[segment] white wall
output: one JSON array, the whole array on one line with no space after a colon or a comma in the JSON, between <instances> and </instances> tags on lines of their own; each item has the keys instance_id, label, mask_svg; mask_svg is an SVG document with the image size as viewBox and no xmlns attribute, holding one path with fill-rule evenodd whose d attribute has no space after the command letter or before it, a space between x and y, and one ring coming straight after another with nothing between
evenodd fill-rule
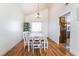
<instances>
[{"instance_id":1,"label":"white wall","mask_svg":"<svg viewBox=\"0 0 79 59\"><path fill-rule=\"evenodd\" d=\"M25 22L27 22L31 23L35 21L43 22L42 23L43 27L42 25L42 32L43 34L48 36L48 9L43 9L45 10L40 11L41 17L42 18L38 19L35 17L36 13L35 13L28 15L25 16Z\"/></svg>"},{"instance_id":2,"label":"white wall","mask_svg":"<svg viewBox=\"0 0 79 59\"><path fill-rule=\"evenodd\" d=\"M71 28L71 36L70 43L71 47L70 45L71 49L70 47L72 53L75 55L78 55L79 57L79 4L73 4L72 7L73 5L72 10L72 15Z\"/></svg>"},{"instance_id":3,"label":"white wall","mask_svg":"<svg viewBox=\"0 0 79 59\"><path fill-rule=\"evenodd\" d=\"M60 28L59 30L59 24L58 20L59 22L59 17L67 13L67 12L71 12L71 29L70 42L70 49L71 53L73 53L75 55L79 55L79 45L78 47L79 43L79 17L78 19L79 15L79 4L71 4L67 6L66 6L63 4L51 4L49 8L49 37L51 37L54 41L58 43L59 41L59 34L60 36L59 32Z\"/></svg>"},{"instance_id":4,"label":"white wall","mask_svg":"<svg viewBox=\"0 0 79 59\"><path fill-rule=\"evenodd\" d=\"M10 4L6 3L8 4L2 4L4 3L1 4L0 2L0 55L4 55L7 51L8 53L8 49L9 50L14 46L20 41L21 41L22 37L22 36L23 26L22 28L23 24L23 15L21 9L20 9L18 4Z\"/></svg>"}]
</instances>

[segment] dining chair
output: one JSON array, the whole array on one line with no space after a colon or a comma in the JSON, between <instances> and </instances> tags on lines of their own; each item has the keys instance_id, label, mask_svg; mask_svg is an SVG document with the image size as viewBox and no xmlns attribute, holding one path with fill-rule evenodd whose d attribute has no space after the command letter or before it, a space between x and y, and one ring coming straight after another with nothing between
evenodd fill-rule
<instances>
[{"instance_id":1,"label":"dining chair","mask_svg":"<svg viewBox=\"0 0 79 59\"><path fill-rule=\"evenodd\" d=\"M48 41L47 37L42 37L43 41L42 43L43 45L44 50L47 49L48 49Z\"/></svg>"},{"instance_id":2,"label":"dining chair","mask_svg":"<svg viewBox=\"0 0 79 59\"><path fill-rule=\"evenodd\" d=\"M23 36L24 42L24 48L26 51L26 45L28 48L28 52L30 49L31 41L28 40L30 39L29 36L28 32L24 31L26 32L23 32Z\"/></svg>"},{"instance_id":3,"label":"dining chair","mask_svg":"<svg viewBox=\"0 0 79 59\"><path fill-rule=\"evenodd\" d=\"M32 44L33 38L32 37L28 37L28 53L32 48Z\"/></svg>"},{"instance_id":4,"label":"dining chair","mask_svg":"<svg viewBox=\"0 0 79 59\"><path fill-rule=\"evenodd\" d=\"M27 33L25 32L23 32L23 36L24 42L24 49L25 49L28 43L27 42Z\"/></svg>"},{"instance_id":5,"label":"dining chair","mask_svg":"<svg viewBox=\"0 0 79 59\"><path fill-rule=\"evenodd\" d=\"M34 37L33 40L32 46L33 54L35 49L40 49L40 54L41 52L41 38L39 37Z\"/></svg>"}]
</instances>

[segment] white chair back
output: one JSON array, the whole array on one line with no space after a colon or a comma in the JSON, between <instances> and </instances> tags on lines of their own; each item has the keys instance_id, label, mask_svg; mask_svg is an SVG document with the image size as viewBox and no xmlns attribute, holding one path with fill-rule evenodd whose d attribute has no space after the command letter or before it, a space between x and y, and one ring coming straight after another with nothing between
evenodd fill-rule
<instances>
[{"instance_id":1,"label":"white chair back","mask_svg":"<svg viewBox=\"0 0 79 59\"><path fill-rule=\"evenodd\" d=\"M39 37L34 37L33 40L33 44L41 44L41 38Z\"/></svg>"},{"instance_id":2,"label":"white chair back","mask_svg":"<svg viewBox=\"0 0 79 59\"><path fill-rule=\"evenodd\" d=\"M40 50L40 54L41 52L41 41L40 37L34 37L33 40L33 45L32 43L33 47L32 45L33 49L33 53L34 53L34 49L35 49L39 48Z\"/></svg>"},{"instance_id":3,"label":"white chair back","mask_svg":"<svg viewBox=\"0 0 79 59\"><path fill-rule=\"evenodd\" d=\"M23 32L23 35L24 43L27 43L28 41L28 35L29 37L28 32L24 31L26 32Z\"/></svg>"}]
</instances>

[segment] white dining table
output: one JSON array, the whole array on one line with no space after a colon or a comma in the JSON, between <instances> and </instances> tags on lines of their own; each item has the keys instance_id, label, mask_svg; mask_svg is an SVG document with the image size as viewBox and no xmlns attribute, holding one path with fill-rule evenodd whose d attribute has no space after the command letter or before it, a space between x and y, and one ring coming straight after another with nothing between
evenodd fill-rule
<instances>
[{"instance_id":1,"label":"white dining table","mask_svg":"<svg viewBox=\"0 0 79 59\"><path fill-rule=\"evenodd\" d=\"M28 52L29 52L31 48L30 47L30 41L33 41L33 38L36 37L43 38L40 40L44 40L45 43L45 39L42 39L46 37L41 33L32 33L29 35L28 44ZM44 45L45 47L45 44ZM44 49L45 51L45 48Z\"/></svg>"}]
</instances>

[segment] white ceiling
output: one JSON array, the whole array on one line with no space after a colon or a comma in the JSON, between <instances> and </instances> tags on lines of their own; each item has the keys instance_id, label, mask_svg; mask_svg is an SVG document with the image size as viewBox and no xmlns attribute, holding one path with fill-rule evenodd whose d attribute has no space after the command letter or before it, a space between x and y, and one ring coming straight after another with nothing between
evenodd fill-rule
<instances>
[{"instance_id":1,"label":"white ceiling","mask_svg":"<svg viewBox=\"0 0 79 59\"><path fill-rule=\"evenodd\" d=\"M38 10L38 4L36 3L24 3L22 4L21 5L21 6L23 13L27 15L33 13ZM47 6L50 4L46 3L39 3L39 9L41 10L49 7Z\"/></svg>"}]
</instances>

